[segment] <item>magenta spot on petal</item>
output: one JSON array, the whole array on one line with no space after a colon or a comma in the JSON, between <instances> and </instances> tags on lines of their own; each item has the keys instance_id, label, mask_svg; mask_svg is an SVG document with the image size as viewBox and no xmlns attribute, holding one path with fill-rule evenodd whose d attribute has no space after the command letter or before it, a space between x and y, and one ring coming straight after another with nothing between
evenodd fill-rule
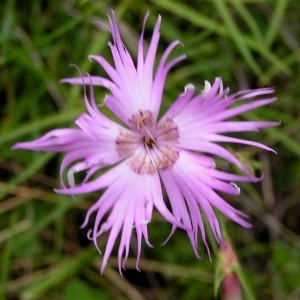
<instances>
[{"instance_id":1,"label":"magenta spot on petal","mask_svg":"<svg viewBox=\"0 0 300 300\"><path fill-rule=\"evenodd\" d=\"M136 148L136 140L135 135L133 132L129 131L121 130L118 136L117 136L115 144L116 144L116 150L118 153L120 157L124 157L129 155L129 154L133 153Z\"/></svg>"}]
</instances>

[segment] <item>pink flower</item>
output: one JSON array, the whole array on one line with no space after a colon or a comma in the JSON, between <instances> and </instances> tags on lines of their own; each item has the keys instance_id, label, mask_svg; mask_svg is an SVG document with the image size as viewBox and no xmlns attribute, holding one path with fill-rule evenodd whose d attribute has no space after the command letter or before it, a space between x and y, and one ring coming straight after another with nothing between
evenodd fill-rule
<instances>
[{"instance_id":1,"label":"pink flower","mask_svg":"<svg viewBox=\"0 0 300 300\"><path fill-rule=\"evenodd\" d=\"M151 219L154 206L173 227L170 236L178 226L186 231L196 255L199 229L203 241L208 250L203 219L203 214L207 217L211 229L218 243L222 245L222 234L213 208L217 209L229 218L244 227L252 226L244 220L245 215L234 208L218 195L218 191L229 194L238 195L240 191L235 182L250 181L255 182L261 179L253 177L235 156L218 143L228 142L250 145L272 151L268 146L255 142L227 136L223 133L257 131L261 128L279 125L277 122L243 121L227 121L231 118L275 101L272 88L241 91L228 96L229 89L224 89L221 78L216 78L211 86L206 80L204 90L197 94L193 85L189 84L163 116L158 119L166 76L173 66L184 59L183 55L168 61L169 54L181 42L175 41L168 46L154 71L157 48L160 36L159 32L161 17L157 20L147 54L144 56L143 35L148 14L146 15L138 45L138 53L136 66L122 42L114 13L112 11L108 27L114 42L109 44L115 65L111 65L101 56L91 55L90 59L96 61L107 73L109 79L98 76L83 76L61 80L68 83L90 85L90 93L89 98L84 91L85 103L88 113L83 113L76 121L77 128L53 130L35 141L15 144L14 149L26 149L66 153L61 165L61 177L67 169L67 184L62 183L62 188L58 193L70 195L83 194L105 189L99 199L88 211L82 227L88 226L90 215L96 214L95 222L88 235L98 249L97 240L102 233L110 231L101 268L103 272L118 236L120 235L118 257L120 273L127 259L133 227L137 235L138 262L143 238L149 246L147 226ZM117 123L103 114L96 104L93 87L100 86L110 90L103 103L122 123ZM242 171L240 176L216 169L213 156L218 156L235 165ZM74 173L86 170L86 177L81 183L75 184ZM162 184L166 190L170 206L163 199ZM97 173L105 168L110 167L108 171Z\"/></svg>"}]
</instances>

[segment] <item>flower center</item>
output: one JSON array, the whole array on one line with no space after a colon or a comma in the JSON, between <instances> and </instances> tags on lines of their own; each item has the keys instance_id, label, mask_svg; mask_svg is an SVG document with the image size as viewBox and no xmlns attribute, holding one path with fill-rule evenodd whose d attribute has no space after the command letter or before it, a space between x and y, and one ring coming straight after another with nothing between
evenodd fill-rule
<instances>
[{"instance_id":1,"label":"flower center","mask_svg":"<svg viewBox=\"0 0 300 300\"><path fill-rule=\"evenodd\" d=\"M140 111L140 112L132 116L129 122L130 122L132 131L121 131L116 140L116 149L121 157L131 155L130 159L128 161L129 166L136 174L153 174L159 170L170 170L179 157L180 150L176 147L179 143L179 134L177 126L170 118L156 124L152 114L150 111Z\"/></svg>"},{"instance_id":2,"label":"flower center","mask_svg":"<svg viewBox=\"0 0 300 300\"><path fill-rule=\"evenodd\" d=\"M149 149L153 149L155 145L155 140L153 140L153 139L146 136L145 135L142 139L142 141L145 147L148 147Z\"/></svg>"}]
</instances>

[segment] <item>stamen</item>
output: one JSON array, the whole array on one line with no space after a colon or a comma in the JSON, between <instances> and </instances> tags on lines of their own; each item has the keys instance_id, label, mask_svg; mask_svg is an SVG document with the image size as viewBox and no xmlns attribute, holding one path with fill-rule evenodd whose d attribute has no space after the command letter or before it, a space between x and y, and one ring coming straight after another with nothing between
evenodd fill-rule
<instances>
[{"instance_id":1,"label":"stamen","mask_svg":"<svg viewBox=\"0 0 300 300\"><path fill-rule=\"evenodd\" d=\"M141 123L148 136L154 141L156 141L156 139L145 125L142 120L142 123Z\"/></svg>"},{"instance_id":2,"label":"stamen","mask_svg":"<svg viewBox=\"0 0 300 300\"><path fill-rule=\"evenodd\" d=\"M144 121L150 117L150 114L147 112L140 112L140 115L136 122L137 129L140 130L141 128L141 124L143 128L149 137L154 141L156 140L154 136L152 134L148 128L145 124Z\"/></svg>"},{"instance_id":3,"label":"stamen","mask_svg":"<svg viewBox=\"0 0 300 300\"><path fill-rule=\"evenodd\" d=\"M161 153L155 145L153 145L153 149L158 157L160 162L163 161L163 158L161 154L162 150Z\"/></svg>"},{"instance_id":4,"label":"stamen","mask_svg":"<svg viewBox=\"0 0 300 300\"><path fill-rule=\"evenodd\" d=\"M147 154L148 154L151 161L155 168L157 168L157 166L152 154L148 146L149 145L145 145L145 147ZM153 149L155 147L153 144Z\"/></svg>"},{"instance_id":5,"label":"stamen","mask_svg":"<svg viewBox=\"0 0 300 300\"><path fill-rule=\"evenodd\" d=\"M149 115L145 114L141 116L137 121L137 129L140 130L140 124L142 123L144 126L145 128L145 126L142 122L149 117L147 116Z\"/></svg>"}]
</instances>

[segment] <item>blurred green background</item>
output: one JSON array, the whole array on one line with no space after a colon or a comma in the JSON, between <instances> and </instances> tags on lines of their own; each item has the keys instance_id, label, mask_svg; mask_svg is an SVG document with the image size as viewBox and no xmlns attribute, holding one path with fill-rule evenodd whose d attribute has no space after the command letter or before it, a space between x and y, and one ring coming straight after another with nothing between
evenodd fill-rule
<instances>
[{"instance_id":1,"label":"blurred green background","mask_svg":"<svg viewBox=\"0 0 300 300\"><path fill-rule=\"evenodd\" d=\"M119 20L124 42L135 58L137 41L146 11L151 10L145 36L148 42L158 14L162 15L160 54L171 41L178 39L185 45L176 49L174 55L186 53L187 59L171 72L166 82L163 109L167 108L188 82L192 82L201 92L204 80L213 81L216 76L221 76L231 92L247 88L274 86L279 100L274 104L244 115L244 119L281 120L282 126L246 136L275 148L278 155L243 146L230 148L249 168L261 169L265 177L261 183L250 185L244 183L240 197L225 199L248 214L253 225L248 231L220 217L224 231L230 238L239 260L234 269L242 285L244 299L300 299L300 183L300 147L299 142L300 114L300 2L284 0L207 0L95 1L58 0L50 1L34 0L28 1L2 0L0 7L0 183L0 299L63 299L67 300L98 299L223 299L217 285L223 278L219 271L219 251L212 238L210 244L213 250L211 263L200 240L199 250L202 260L197 260L185 232L178 230L167 245L160 247L171 228L157 213L149 225L150 237L154 250L144 245L140 266L142 272L135 271L136 242L133 238L124 278L118 274L115 251L103 276L98 275L102 259L86 237L87 229L79 229L89 205L99 197L99 193L73 198L55 194L52 188L59 187L59 166L62 156L53 154L9 149L15 142L34 139L51 129L73 126L76 116L85 111L81 87L59 85L59 79L78 75L75 68L69 68L69 63L75 63L83 73L104 74L97 65L88 60L88 54L101 54L111 60L107 43L110 39L109 34L94 23L95 19L107 22L107 14L114 8ZM101 103L106 91L97 87L97 99ZM100 248L105 249L106 235L99 239Z\"/></svg>"}]
</instances>

